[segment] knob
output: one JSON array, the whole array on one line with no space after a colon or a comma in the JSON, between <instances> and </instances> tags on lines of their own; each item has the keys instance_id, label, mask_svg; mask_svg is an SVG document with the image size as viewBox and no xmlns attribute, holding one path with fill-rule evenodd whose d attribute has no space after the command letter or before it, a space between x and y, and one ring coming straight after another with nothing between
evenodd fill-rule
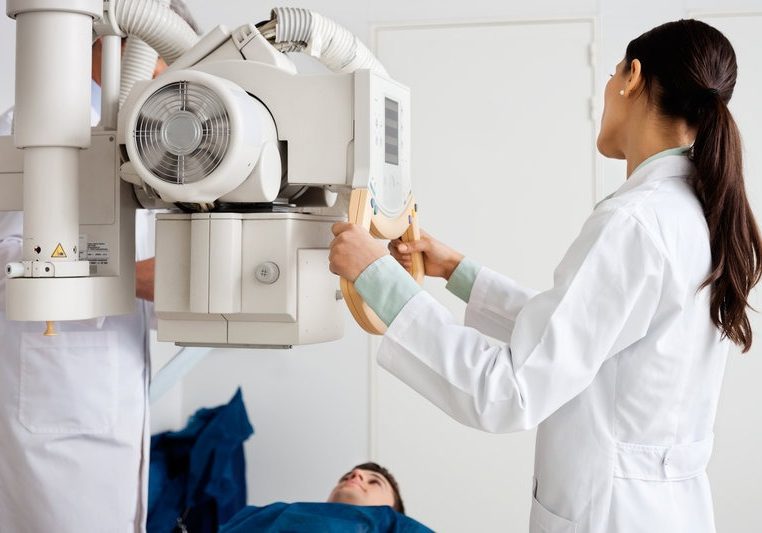
<instances>
[{"instance_id":1,"label":"knob","mask_svg":"<svg viewBox=\"0 0 762 533\"><path fill-rule=\"evenodd\" d=\"M18 262L13 263L8 263L6 266L6 273L9 278L15 278L24 276L25 268L23 264Z\"/></svg>"},{"instance_id":2,"label":"knob","mask_svg":"<svg viewBox=\"0 0 762 533\"><path fill-rule=\"evenodd\" d=\"M277 264L273 262L267 261L258 265L255 270L255 276L258 281L265 284L274 284L279 278L280 272Z\"/></svg>"}]
</instances>

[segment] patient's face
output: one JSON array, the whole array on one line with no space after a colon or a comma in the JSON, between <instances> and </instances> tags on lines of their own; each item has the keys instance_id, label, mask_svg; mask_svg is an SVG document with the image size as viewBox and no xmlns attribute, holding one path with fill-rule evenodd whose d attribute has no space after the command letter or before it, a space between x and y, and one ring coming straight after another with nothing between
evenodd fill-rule
<instances>
[{"instance_id":1,"label":"patient's face","mask_svg":"<svg viewBox=\"0 0 762 533\"><path fill-rule=\"evenodd\" d=\"M327 502L342 503L364 506L393 506L395 501L392 487L384 476L375 472L359 469L354 469L342 477L331 493Z\"/></svg>"}]
</instances>

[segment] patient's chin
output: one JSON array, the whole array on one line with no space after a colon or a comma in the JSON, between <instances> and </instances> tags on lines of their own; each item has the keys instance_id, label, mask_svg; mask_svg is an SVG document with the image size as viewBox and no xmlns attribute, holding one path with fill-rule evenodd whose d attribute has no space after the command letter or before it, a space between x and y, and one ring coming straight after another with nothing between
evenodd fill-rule
<instances>
[{"instance_id":1,"label":"patient's chin","mask_svg":"<svg viewBox=\"0 0 762 533\"><path fill-rule=\"evenodd\" d=\"M366 505L362 494L358 491L346 488L341 488L336 490L332 493L327 501L330 503L341 503L355 505Z\"/></svg>"}]
</instances>

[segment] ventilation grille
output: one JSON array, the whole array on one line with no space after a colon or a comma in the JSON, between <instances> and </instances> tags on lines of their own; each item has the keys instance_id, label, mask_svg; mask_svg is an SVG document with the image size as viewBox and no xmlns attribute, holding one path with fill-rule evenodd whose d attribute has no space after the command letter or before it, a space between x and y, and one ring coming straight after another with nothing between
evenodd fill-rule
<instances>
[{"instance_id":1,"label":"ventilation grille","mask_svg":"<svg viewBox=\"0 0 762 533\"><path fill-rule=\"evenodd\" d=\"M205 86L194 82L181 81L166 85L151 95L142 106L137 119L134 134L135 145L142 163L157 178L173 184L185 184L199 181L209 176L220 164L228 149L231 133L229 116L223 103L216 93Z\"/></svg>"}]
</instances>

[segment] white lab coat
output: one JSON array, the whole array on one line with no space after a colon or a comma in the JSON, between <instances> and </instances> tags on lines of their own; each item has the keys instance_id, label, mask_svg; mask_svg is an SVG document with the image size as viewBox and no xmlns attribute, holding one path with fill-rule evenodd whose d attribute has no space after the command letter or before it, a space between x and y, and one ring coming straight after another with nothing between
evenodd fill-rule
<instances>
[{"instance_id":1,"label":"white lab coat","mask_svg":"<svg viewBox=\"0 0 762 533\"><path fill-rule=\"evenodd\" d=\"M58 337L43 337L44 323L10 321L5 318L5 275L0 277L0 470L0 532L16 533L69 532L134 532L144 530L147 493L147 468L149 435L147 394L149 370L146 332L150 305L137 299L133 314L91 320L57 322ZM0 213L0 265L21 259L22 241L22 213ZM138 234L137 252L142 259L152 255L142 229ZM93 123L98 122L99 88L93 83ZM9 134L10 117L6 114L0 121L6 128L0 134ZM140 217L137 226L146 225L145 217Z\"/></svg>"},{"instance_id":2,"label":"white lab coat","mask_svg":"<svg viewBox=\"0 0 762 533\"><path fill-rule=\"evenodd\" d=\"M378 355L380 364L462 423L493 432L509 432L537 427L534 491L529 529L531 533L702 533L714 531L712 500L705 469L711 453L715 413L729 345L710 321L708 289L696 291L712 267L708 231L701 207L689 183L694 167L686 156L667 156L642 166L615 194L597 207L555 271L553 289L540 293L523 288L511 280L483 267L474 283L463 327L455 323L449 312L424 291L409 301L385 334ZM506 344L492 346L483 335L493 336ZM506 531L518 531L514 524L506 524Z\"/></svg>"}]
</instances>

